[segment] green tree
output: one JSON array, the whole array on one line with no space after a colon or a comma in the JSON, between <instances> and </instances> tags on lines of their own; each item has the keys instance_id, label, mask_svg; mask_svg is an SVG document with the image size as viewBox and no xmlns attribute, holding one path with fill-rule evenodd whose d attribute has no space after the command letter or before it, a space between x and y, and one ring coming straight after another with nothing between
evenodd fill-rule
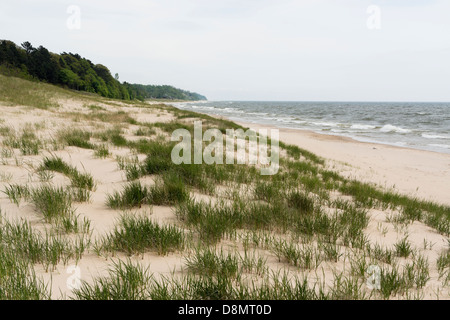
<instances>
[{"instance_id":1,"label":"green tree","mask_svg":"<svg viewBox=\"0 0 450 320\"><path fill-rule=\"evenodd\" d=\"M81 82L79 76L69 69L61 69L59 73L59 79L61 83L66 85L70 88L79 90L79 89Z\"/></svg>"}]
</instances>

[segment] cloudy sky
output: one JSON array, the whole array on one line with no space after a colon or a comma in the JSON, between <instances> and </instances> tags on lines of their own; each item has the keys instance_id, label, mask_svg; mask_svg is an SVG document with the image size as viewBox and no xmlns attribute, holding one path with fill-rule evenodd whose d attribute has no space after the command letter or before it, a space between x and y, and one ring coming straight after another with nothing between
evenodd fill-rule
<instances>
[{"instance_id":1,"label":"cloudy sky","mask_svg":"<svg viewBox=\"0 0 450 320\"><path fill-rule=\"evenodd\" d=\"M211 100L404 101L450 101L450 0L190 0L130 0L126 1L60 0L17 0L0 2L0 39L9 39L19 44L28 40L35 46L42 45L53 52L75 52L95 62L107 65L113 74L119 73L121 81L148 84L167 84L204 94Z\"/></svg>"}]
</instances>

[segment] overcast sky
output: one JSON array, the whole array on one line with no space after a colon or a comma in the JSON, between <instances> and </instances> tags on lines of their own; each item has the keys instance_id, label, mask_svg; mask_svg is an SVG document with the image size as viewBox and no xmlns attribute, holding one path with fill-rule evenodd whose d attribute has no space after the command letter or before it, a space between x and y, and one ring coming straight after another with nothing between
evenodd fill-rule
<instances>
[{"instance_id":1,"label":"overcast sky","mask_svg":"<svg viewBox=\"0 0 450 320\"><path fill-rule=\"evenodd\" d=\"M121 81L148 84L169 84L206 95L209 100L259 100L382 101L450 101L450 0L173 0L130 0L126 1L60 0L2 0L0 4L0 39L12 40L18 44L28 40L35 46L42 45L54 53L72 52L107 66L113 74L119 73ZM67 11L72 4L80 10L80 23L78 28L76 11Z\"/></svg>"}]
</instances>

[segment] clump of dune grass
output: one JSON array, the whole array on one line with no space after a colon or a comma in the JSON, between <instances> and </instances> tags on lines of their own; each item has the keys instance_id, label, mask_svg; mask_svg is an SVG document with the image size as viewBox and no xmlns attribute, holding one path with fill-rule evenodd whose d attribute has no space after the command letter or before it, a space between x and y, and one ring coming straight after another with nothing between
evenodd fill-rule
<instances>
[{"instance_id":1,"label":"clump of dune grass","mask_svg":"<svg viewBox=\"0 0 450 320\"><path fill-rule=\"evenodd\" d=\"M137 156L133 157L117 156L115 158L116 162L117 160L117 165L119 170L126 170L126 168L130 165L134 166L139 167L139 160Z\"/></svg>"},{"instance_id":2,"label":"clump of dune grass","mask_svg":"<svg viewBox=\"0 0 450 320\"><path fill-rule=\"evenodd\" d=\"M341 233L341 237L343 241L343 244L347 246L350 245L354 248L364 248L368 241L363 231L367 226L369 222L369 218L367 209L362 208L358 208L354 206L350 206L337 215L337 223Z\"/></svg>"},{"instance_id":3,"label":"clump of dune grass","mask_svg":"<svg viewBox=\"0 0 450 320\"><path fill-rule=\"evenodd\" d=\"M1 244L0 248L4 248L15 251L15 258L24 262L28 261L33 264L38 263L42 264L46 271L53 269L61 261L66 264L71 258L79 259L86 248L90 240L87 238L83 238L82 241L73 242L59 235L53 235L46 232L44 234L33 229L29 222L23 220L15 222L10 222L2 217L0 237Z\"/></svg>"},{"instance_id":4,"label":"clump of dune grass","mask_svg":"<svg viewBox=\"0 0 450 320\"><path fill-rule=\"evenodd\" d=\"M368 244L365 249L365 250L368 254L368 255L377 260L387 264L392 264L394 260L395 255L396 255L395 251L391 250L387 248L383 248L381 245L377 244L372 245Z\"/></svg>"},{"instance_id":5,"label":"clump of dune grass","mask_svg":"<svg viewBox=\"0 0 450 320\"><path fill-rule=\"evenodd\" d=\"M102 277L96 278L92 284L83 281L80 288L73 291L74 298L81 300L145 300L149 299L148 291L148 287L150 283L151 277L148 269L138 264L134 264L129 260L125 262L119 260L113 262L113 266L110 268L108 277Z\"/></svg>"},{"instance_id":6,"label":"clump of dune grass","mask_svg":"<svg viewBox=\"0 0 450 320\"><path fill-rule=\"evenodd\" d=\"M65 129L58 132L58 137L69 146L73 146L86 149L96 149L96 146L90 142L90 139L93 133L79 129Z\"/></svg>"},{"instance_id":7,"label":"clump of dune grass","mask_svg":"<svg viewBox=\"0 0 450 320\"><path fill-rule=\"evenodd\" d=\"M144 162L143 167L146 174L158 174L169 170L174 167L171 157L171 153L173 148L173 144L164 143L153 141L143 140L147 142L141 144L139 150L144 152L148 156Z\"/></svg>"},{"instance_id":8,"label":"clump of dune grass","mask_svg":"<svg viewBox=\"0 0 450 320\"><path fill-rule=\"evenodd\" d=\"M66 189L62 187L55 187L48 185L44 185L32 190L30 197L37 210L42 214L44 218L47 222L51 222L62 217L66 217L71 215L74 211L72 207L72 198L70 193L67 193Z\"/></svg>"},{"instance_id":9,"label":"clump of dune grass","mask_svg":"<svg viewBox=\"0 0 450 320\"><path fill-rule=\"evenodd\" d=\"M126 185L125 185L122 192L115 191L112 195L108 195L106 202L107 206L114 209L123 209L135 207L140 207L148 202L148 188L142 185L140 181L134 181Z\"/></svg>"},{"instance_id":10,"label":"clump of dune grass","mask_svg":"<svg viewBox=\"0 0 450 320\"><path fill-rule=\"evenodd\" d=\"M156 135L157 132L156 131L153 127L149 127L145 128L140 127L135 133L136 136L151 136Z\"/></svg>"},{"instance_id":11,"label":"clump of dune grass","mask_svg":"<svg viewBox=\"0 0 450 320\"><path fill-rule=\"evenodd\" d=\"M14 132L10 133L3 142L4 146L20 150L22 155L38 155L40 149L43 145L40 139L36 135L34 131L29 128L25 127L20 135Z\"/></svg>"},{"instance_id":12,"label":"clump of dune grass","mask_svg":"<svg viewBox=\"0 0 450 320\"><path fill-rule=\"evenodd\" d=\"M186 264L190 271L194 272L198 274L202 274L211 276L214 275L218 275L226 277L237 277L239 270L239 263L238 259L236 255L226 254L221 250L220 252L216 252L215 249L207 248L203 250L197 250L194 255L189 255L186 259Z\"/></svg>"},{"instance_id":13,"label":"clump of dune grass","mask_svg":"<svg viewBox=\"0 0 450 320\"><path fill-rule=\"evenodd\" d=\"M132 181L137 179L142 176L142 167L137 163L129 163L125 165L125 174L128 181Z\"/></svg>"},{"instance_id":14,"label":"clump of dune grass","mask_svg":"<svg viewBox=\"0 0 450 320\"><path fill-rule=\"evenodd\" d=\"M278 181L269 181L257 180L254 187L254 195L255 199L264 200L268 202L269 202L280 197L284 189Z\"/></svg>"},{"instance_id":15,"label":"clump of dune grass","mask_svg":"<svg viewBox=\"0 0 450 320\"><path fill-rule=\"evenodd\" d=\"M295 209L304 214L312 213L314 210L314 201L309 197L305 194L297 191L293 191L288 194L287 199L288 206Z\"/></svg>"},{"instance_id":16,"label":"clump of dune grass","mask_svg":"<svg viewBox=\"0 0 450 320\"><path fill-rule=\"evenodd\" d=\"M0 300L45 300L50 299L50 291L48 285L45 284L42 279L38 278L30 261L25 259L18 259L16 251L12 248L6 248L3 244L0 248Z\"/></svg>"},{"instance_id":17,"label":"clump of dune grass","mask_svg":"<svg viewBox=\"0 0 450 320\"><path fill-rule=\"evenodd\" d=\"M278 257L279 261L283 258L290 264L303 269L312 269L318 267L321 261L321 252L311 245L307 245L299 246L291 242L288 242L284 240L280 240L273 243L273 250L274 254Z\"/></svg>"},{"instance_id":18,"label":"clump of dune grass","mask_svg":"<svg viewBox=\"0 0 450 320\"><path fill-rule=\"evenodd\" d=\"M92 136L95 138L99 139L103 142L107 142L111 140L110 138L114 135L119 134L123 133L121 132L123 131L121 126L116 125L112 128L110 128L105 130L93 132Z\"/></svg>"},{"instance_id":19,"label":"clump of dune grass","mask_svg":"<svg viewBox=\"0 0 450 320\"><path fill-rule=\"evenodd\" d=\"M4 147L3 149L2 147L0 154L1 164L6 165L10 164L9 163L8 159L13 158L15 155L14 149L10 147Z\"/></svg>"},{"instance_id":20,"label":"clump of dune grass","mask_svg":"<svg viewBox=\"0 0 450 320\"><path fill-rule=\"evenodd\" d=\"M110 152L107 145L105 144L103 144L95 148L95 150L94 155L99 158L103 159L108 157L110 156Z\"/></svg>"},{"instance_id":21,"label":"clump of dune grass","mask_svg":"<svg viewBox=\"0 0 450 320\"><path fill-rule=\"evenodd\" d=\"M368 298L367 294L363 289L364 283L356 278L351 276L344 275L344 273L334 274L333 284L330 289L329 296L329 300L363 300Z\"/></svg>"},{"instance_id":22,"label":"clump of dune grass","mask_svg":"<svg viewBox=\"0 0 450 320\"><path fill-rule=\"evenodd\" d=\"M29 187L16 184L8 184L10 185L6 186L4 191L2 192L7 195L11 202L15 203L18 207L22 199L27 199L29 198L31 194L30 189Z\"/></svg>"},{"instance_id":23,"label":"clump of dune grass","mask_svg":"<svg viewBox=\"0 0 450 320\"><path fill-rule=\"evenodd\" d=\"M169 252L182 249L184 244L184 235L182 231L173 226L162 226L152 221L149 217L144 215L137 216L129 215L122 215L117 226L112 233L108 234L103 241L102 249L109 252L120 251L124 252L130 255L147 251L152 250L156 251L159 255L165 255Z\"/></svg>"},{"instance_id":24,"label":"clump of dune grass","mask_svg":"<svg viewBox=\"0 0 450 320\"><path fill-rule=\"evenodd\" d=\"M164 205L171 205L185 201L189 197L189 193L183 182L176 176L172 174L164 174L162 178L158 179L152 187L143 186L139 180L126 184L121 192L116 191L112 195L108 195L106 203L110 208L117 209L123 209L135 207L140 207L145 204Z\"/></svg>"},{"instance_id":25,"label":"clump of dune grass","mask_svg":"<svg viewBox=\"0 0 450 320\"><path fill-rule=\"evenodd\" d=\"M72 186L67 188L66 189L68 193L70 193L73 202L84 202L88 203L91 201L91 197L92 193L88 189L73 187Z\"/></svg>"},{"instance_id":26,"label":"clump of dune grass","mask_svg":"<svg viewBox=\"0 0 450 320\"><path fill-rule=\"evenodd\" d=\"M51 223L55 223L58 225L62 225L66 231L70 231L79 232L77 218L74 218L74 214L75 210L72 207L72 203L74 196L79 197L76 199L86 201L88 196L84 193L80 194L75 194L73 189L69 189L62 187L55 187L47 183L36 188L30 188L26 186L16 185L10 185L6 187L4 193L7 194L10 200L18 205L22 199L24 199L33 203L37 211L41 213L45 221ZM86 220L83 224L86 225Z\"/></svg>"},{"instance_id":27,"label":"clump of dune grass","mask_svg":"<svg viewBox=\"0 0 450 320\"><path fill-rule=\"evenodd\" d=\"M65 174L66 175L70 175L72 172L73 168L59 157L44 157L43 161L40 167L41 170L49 170Z\"/></svg>"},{"instance_id":28,"label":"clump of dune grass","mask_svg":"<svg viewBox=\"0 0 450 320\"><path fill-rule=\"evenodd\" d=\"M81 222L79 216L74 213L73 213L68 216L64 216L57 220L57 228L63 232L66 233L79 233L90 234L91 228L91 221L87 218L85 216Z\"/></svg>"},{"instance_id":29,"label":"clump of dune grass","mask_svg":"<svg viewBox=\"0 0 450 320\"><path fill-rule=\"evenodd\" d=\"M398 242L394 245L397 256L407 258L412 252L411 243L406 239L408 238L404 238Z\"/></svg>"},{"instance_id":30,"label":"clump of dune grass","mask_svg":"<svg viewBox=\"0 0 450 320\"><path fill-rule=\"evenodd\" d=\"M54 177L54 172L53 172L49 170L39 170L35 173L38 175L40 181L43 182L50 182Z\"/></svg>"},{"instance_id":31,"label":"clump of dune grass","mask_svg":"<svg viewBox=\"0 0 450 320\"><path fill-rule=\"evenodd\" d=\"M78 202L88 201L90 197L90 191L94 191L96 187L96 184L91 174L87 173L82 173L78 171L75 167L71 166L60 158L55 156L50 158L45 156L41 165L38 170L38 172L47 171L53 171L61 173L67 176L71 181L71 192L74 197L74 201L80 201Z\"/></svg>"},{"instance_id":32,"label":"clump of dune grass","mask_svg":"<svg viewBox=\"0 0 450 320\"><path fill-rule=\"evenodd\" d=\"M411 221L409 222L417 221L421 221L423 218L423 213L421 209L417 207L409 205L406 205L408 206L402 208L401 215L400 219L404 221Z\"/></svg>"},{"instance_id":33,"label":"clump of dune grass","mask_svg":"<svg viewBox=\"0 0 450 320\"><path fill-rule=\"evenodd\" d=\"M204 248L197 248L193 254L189 254L186 258L186 265L190 272L201 275L226 277L233 278L239 278L244 273L253 273L261 275L267 271L266 260L253 254L249 254L247 250L245 252L243 256L238 253L225 253L222 249L218 252L215 248L209 247Z\"/></svg>"},{"instance_id":34,"label":"clump of dune grass","mask_svg":"<svg viewBox=\"0 0 450 320\"><path fill-rule=\"evenodd\" d=\"M128 141L119 133L113 133L109 138L109 139L114 146L120 147L124 147L128 145Z\"/></svg>"},{"instance_id":35,"label":"clump of dune grass","mask_svg":"<svg viewBox=\"0 0 450 320\"><path fill-rule=\"evenodd\" d=\"M209 243L216 243L225 235L232 231L234 225L238 226L239 221L238 216L233 216L233 210L221 203L215 206L210 205L204 202L196 202L192 199L189 199L177 206L176 215L180 220L196 230L201 239Z\"/></svg>"},{"instance_id":36,"label":"clump of dune grass","mask_svg":"<svg viewBox=\"0 0 450 320\"><path fill-rule=\"evenodd\" d=\"M450 282L450 250L446 250L440 254L436 262L437 268L439 274L439 278L440 278L444 279L444 283L447 284Z\"/></svg>"},{"instance_id":37,"label":"clump of dune grass","mask_svg":"<svg viewBox=\"0 0 450 320\"><path fill-rule=\"evenodd\" d=\"M419 289L423 288L430 279L429 268L429 264L428 259L421 255L416 256L414 259L412 267L412 270L414 270L413 282L415 285L417 289Z\"/></svg>"},{"instance_id":38,"label":"clump of dune grass","mask_svg":"<svg viewBox=\"0 0 450 320\"><path fill-rule=\"evenodd\" d=\"M189 192L184 183L177 175L170 173L163 175L161 179L157 180L155 184L149 190L148 196L148 200L150 204L159 205L172 205L183 202L187 200L189 196Z\"/></svg>"},{"instance_id":39,"label":"clump of dune grass","mask_svg":"<svg viewBox=\"0 0 450 320\"><path fill-rule=\"evenodd\" d=\"M69 177L71 181L72 186L76 188L85 189L90 191L94 191L96 186L95 182L91 174L85 173L81 173L77 170L73 170Z\"/></svg>"}]
</instances>

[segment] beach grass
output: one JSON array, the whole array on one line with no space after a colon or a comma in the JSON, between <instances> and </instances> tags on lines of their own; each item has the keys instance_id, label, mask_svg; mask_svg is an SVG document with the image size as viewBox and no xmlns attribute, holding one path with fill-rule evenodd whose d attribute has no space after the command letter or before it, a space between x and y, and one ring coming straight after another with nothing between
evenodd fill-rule
<instances>
[{"instance_id":1,"label":"beach grass","mask_svg":"<svg viewBox=\"0 0 450 320\"><path fill-rule=\"evenodd\" d=\"M59 107L59 103L55 99L58 95L66 91L53 86L39 82L29 81L14 77L7 77L0 73L0 96L2 97L2 101L12 106L26 106L45 110L51 108L55 108Z\"/></svg>"},{"instance_id":2,"label":"beach grass","mask_svg":"<svg viewBox=\"0 0 450 320\"><path fill-rule=\"evenodd\" d=\"M87 249L90 243L90 236L83 236L75 241L58 234L55 235L48 232L43 233L32 228L31 224L25 220L12 222L2 217L2 227L1 236L2 250L11 250L15 252L16 259L27 265L32 265L38 263L42 265L46 272L53 270L59 262L66 264L72 259L79 260L84 251Z\"/></svg>"},{"instance_id":3,"label":"beach grass","mask_svg":"<svg viewBox=\"0 0 450 320\"><path fill-rule=\"evenodd\" d=\"M81 287L73 292L74 298L80 300L146 300L149 298L147 290L151 277L147 268L145 268L138 264L134 264L129 260L125 262L118 260L113 262L113 264L109 271L109 277L100 277L95 279L94 283L82 282Z\"/></svg>"},{"instance_id":4,"label":"beach grass","mask_svg":"<svg viewBox=\"0 0 450 320\"><path fill-rule=\"evenodd\" d=\"M4 246L0 246L0 259L2 262L0 265L0 300L46 300L50 298L50 291L48 285L39 277L36 274L31 263L25 259L18 259L15 250L6 248Z\"/></svg>"},{"instance_id":5,"label":"beach grass","mask_svg":"<svg viewBox=\"0 0 450 320\"><path fill-rule=\"evenodd\" d=\"M92 136L91 132L82 130L83 129L64 129L58 132L58 138L69 146L73 146L86 149L96 149L95 145L90 142L91 136Z\"/></svg>"},{"instance_id":6,"label":"beach grass","mask_svg":"<svg viewBox=\"0 0 450 320\"><path fill-rule=\"evenodd\" d=\"M55 187L48 185L44 185L32 190L30 196L30 200L35 206L38 212L42 214L44 218L47 222L51 222L62 217L67 217L74 213L72 206L72 199L71 194L67 193L65 188L61 187Z\"/></svg>"},{"instance_id":7,"label":"beach grass","mask_svg":"<svg viewBox=\"0 0 450 320\"><path fill-rule=\"evenodd\" d=\"M117 226L112 233L108 234L102 241L102 250L108 252L122 251L130 255L134 254L143 253L149 250L154 250L160 255L167 255L169 252L182 249L184 245L184 235L182 231L173 226L162 226L152 221L149 217L144 215L137 216L129 215L122 215Z\"/></svg>"}]
</instances>

